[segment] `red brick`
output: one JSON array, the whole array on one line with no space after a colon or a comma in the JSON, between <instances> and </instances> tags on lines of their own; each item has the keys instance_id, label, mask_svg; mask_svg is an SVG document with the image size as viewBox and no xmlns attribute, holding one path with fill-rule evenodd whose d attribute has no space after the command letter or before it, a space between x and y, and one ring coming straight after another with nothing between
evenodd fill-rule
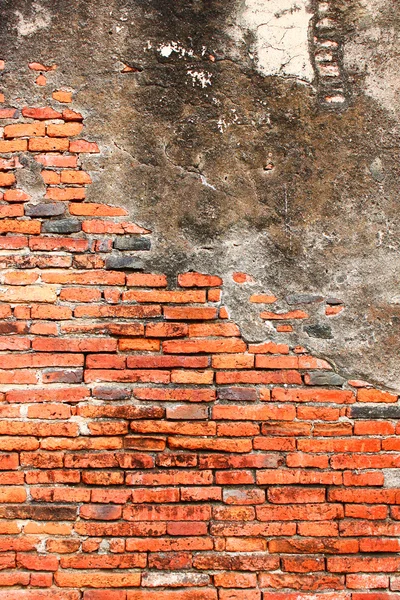
<instances>
[{"instance_id":1,"label":"red brick","mask_svg":"<svg viewBox=\"0 0 400 600\"><path fill-rule=\"evenodd\" d=\"M307 489L299 487L285 487L281 488L275 487L273 488L269 488L267 495L269 501L273 503L284 504L312 503L325 502L325 488L313 488ZM336 498L332 498L333 502Z\"/></svg>"},{"instance_id":2,"label":"red brick","mask_svg":"<svg viewBox=\"0 0 400 600\"><path fill-rule=\"evenodd\" d=\"M389 588L389 577L386 575L369 575L371 574L351 575L350 574L346 576L346 584L349 589L360 589Z\"/></svg>"},{"instance_id":3,"label":"red brick","mask_svg":"<svg viewBox=\"0 0 400 600\"><path fill-rule=\"evenodd\" d=\"M276 383L281 384L300 384L302 380L299 372L290 370L276 371L266 372L253 370L244 371L236 371L216 372L216 380L217 384L241 383L248 384L272 384Z\"/></svg>"},{"instance_id":4,"label":"red brick","mask_svg":"<svg viewBox=\"0 0 400 600\"><path fill-rule=\"evenodd\" d=\"M330 390L315 388L317 389L294 389L274 388L272 391L272 400L295 402L319 402L339 404L346 404L353 403L355 399L353 392L345 390Z\"/></svg>"},{"instance_id":5,"label":"red brick","mask_svg":"<svg viewBox=\"0 0 400 600\"><path fill-rule=\"evenodd\" d=\"M400 557L365 557L359 556L357 557L331 557L327 558L327 569L332 572L352 573L369 572L394 572L398 570L400 563Z\"/></svg>"},{"instance_id":6,"label":"red brick","mask_svg":"<svg viewBox=\"0 0 400 600\"><path fill-rule=\"evenodd\" d=\"M125 591L113 590L107 589L109 590L88 590L84 592L83 600L126 600L126 596L127 592Z\"/></svg>"},{"instance_id":7,"label":"red brick","mask_svg":"<svg viewBox=\"0 0 400 600\"><path fill-rule=\"evenodd\" d=\"M260 355L256 357L255 364L256 368L275 369L295 369L299 368L299 357L293 356L266 356Z\"/></svg>"},{"instance_id":8,"label":"red brick","mask_svg":"<svg viewBox=\"0 0 400 600\"><path fill-rule=\"evenodd\" d=\"M208 485L212 483L212 476L211 471L200 471L202 472L187 470L188 471L171 469L169 470L147 473L128 474L126 478L126 483L129 485L141 485L158 486L162 485L166 486L175 485Z\"/></svg>"},{"instance_id":9,"label":"red brick","mask_svg":"<svg viewBox=\"0 0 400 600\"><path fill-rule=\"evenodd\" d=\"M18 389L7 391L6 396L6 401L10 403L16 402L17 403L52 402L79 402L87 399L89 392L85 387L77 387L55 388L35 388L28 390Z\"/></svg>"},{"instance_id":10,"label":"red brick","mask_svg":"<svg viewBox=\"0 0 400 600\"><path fill-rule=\"evenodd\" d=\"M127 275L127 280L126 285L129 287L153 287L158 288L167 286L167 279L165 275L161 275L144 273L134 273Z\"/></svg>"},{"instance_id":11,"label":"red brick","mask_svg":"<svg viewBox=\"0 0 400 600\"><path fill-rule=\"evenodd\" d=\"M170 320L211 320L217 318L217 309L208 307L204 308L200 307L180 307L166 306L162 308L165 319Z\"/></svg>"},{"instance_id":12,"label":"red brick","mask_svg":"<svg viewBox=\"0 0 400 600\"><path fill-rule=\"evenodd\" d=\"M57 111L50 107L37 108L25 107L22 110L22 114L24 117L41 120L55 119L59 119L62 117L61 113Z\"/></svg>"},{"instance_id":13,"label":"red brick","mask_svg":"<svg viewBox=\"0 0 400 600\"><path fill-rule=\"evenodd\" d=\"M57 571L58 567L58 559L53 556L40 556L28 553L17 553L16 557L18 566L29 570L44 571Z\"/></svg>"},{"instance_id":14,"label":"red brick","mask_svg":"<svg viewBox=\"0 0 400 600\"><path fill-rule=\"evenodd\" d=\"M4 137L7 138L32 137L43 136L45 135L45 124L39 121L40 122L28 123L22 123L10 125L6 125L4 129Z\"/></svg>"},{"instance_id":15,"label":"red brick","mask_svg":"<svg viewBox=\"0 0 400 600\"><path fill-rule=\"evenodd\" d=\"M397 402L398 396L390 393L374 389L369 389L363 388L358 390L357 395L357 402L370 402L377 403L381 402L388 403L392 403Z\"/></svg>"},{"instance_id":16,"label":"red brick","mask_svg":"<svg viewBox=\"0 0 400 600\"><path fill-rule=\"evenodd\" d=\"M68 188L52 187L47 189L45 196L44 198L58 201L83 200L86 196L86 189L83 187L74 187ZM55 138L51 141L55 142ZM60 140L60 142L64 140Z\"/></svg>"},{"instance_id":17,"label":"red brick","mask_svg":"<svg viewBox=\"0 0 400 600\"><path fill-rule=\"evenodd\" d=\"M239 590L232 589L228 590L219 590L219 599L222 600L261 600L261 591L255 590Z\"/></svg>"},{"instance_id":18,"label":"red brick","mask_svg":"<svg viewBox=\"0 0 400 600\"><path fill-rule=\"evenodd\" d=\"M29 201L30 197L27 193L22 190L18 189L10 189L5 191L3 199L8 202L24 202Z\"/></svg>"},{"instance_id":19,"label":"red brick","mask_svg":"<svg viewBox=\"0 0 400 600\"><path fill-rule=\"evenodd\" d=\"M52 93L52 97L56 100L61 103L68 103L72 102L72 93L71 91L63 90L57 90Z\"/></svg>"},{"instance_id":20,"label":"red brick","mask_svg":"<svg viewBox=\"0 0 400 600\"><path fill-rule=\"evenodd\" d=\"M88 247L88 241L83 239L74 239L59 237L39 237L29 239L29 246L31 250L46 251L57 251L55 250L73 252L85 252Z\"/></svg>"},{"instance_id":21,"label":"red brick","mask_svg":"<svg viewBox=\"0 0 400 600\"><path fill-rule=\"evenodd\" d=\"M395 432L395 428L394 424L389 422L383 421L364 421L356 421L354 424L354 435L393 435Z\"/></svg>"},{"instance_id":22,"label":"red brick","mask_svg":"<svg viewBox=\"0 0 400 600\"><path fill-rule=\"evenodd\" d=\"M249 352L256 354L289 354L289 349L288 345L284 344L277 344L273 342L264 342L259 344L249 344Z\"/></svg>"},{"instance_id":23,"label":"red brick","mask_svg":"<svg viewBox=\"0 0 400 600\"><path fill-rule=\"evenodd\" d=\"M89 142L85 140L72 140L69 145L69 151L77 153L99 153L99 149L97 144L93 142Z\"/></svg>"},{"instance_id":24,"label":"red brick","mask_svg":"<svg viewBox=\"0 0 400 600\"><path fill-rule=\"evenodd\" d=\"M176 401L203 402L210 402L215 400L215 391L210 389L193 389L189 388L183 389L170 389L148 388L136 388L134 392L135 397L142 400Z\"/></svg>"},{"instance_id":25,"label":"red brick","mask_svg":"<svg viewBox=\"0 0 400 600\"><path fill-rule=\"evenodd\" d=\"M34 350L42 352L76 352L80 353L85 352L115 352L117 348L117 341L112 339L102 338L66 338L62 339L48 338L37 338L33 340L32 345Z\"/></svg>"},{"instance_id":26,"label":"red brick","mask_svg":"<svg viewBox=\"0 0 400 600\"><path fill-rule=\"evenodd\" d=\"M125 216L128 214L125 209L105 204L85 203L69 203L69 210L70 214L80 216ZM88 181L88 176L84 177L83 172L71 171L71 175L68 177L65 175L69 172L63 172L61 175L61 181L64 183L86 184L91 183L90 177ZM76 175L73 178L72 174ZM81 174L79 178L77 176ZM70 180L74 179L74 181Z\"/></svg>"},{"instance_id":27,"label":"red brick","mask_svg":"<svg viewBox=\"0 0 400 600\"><path fill-rule=\"evenodd\" d=\"M19 152L25 152L28 148L28 140L22 140L16 139L18 140L0 140L0 153Z\"/></svg>"},{"instance_id":28,"label":"red brick","mask_svg":"<svg viewBox=\"0 0 400 600\"><path fill-rule=\"evenodd\" d=\"M43 154L35 155L35 160L41 164L45 166L53 167L70 168L77 168L77 156L71 156L54 153L50 154Z\"/></svg>"},{"instance_id":29,"label":"red brick","mask_svg":"<svg viewBox=\"0 0 400 600\"><path fill-rule=\"evenodd\" d=\"M212 357L212 365L214 369L249 369L253 368L254 364L254 356L249 354L221 354Z\"/></svg>"},{"instance_id":30,"label":"red brick","mask_svg":"<svg viewBox=\"0 0 400 600\"><path fill-rule=\"evenodd\" d=\"M288 420L293 420L296 414L295 407L291 406L287 406L258 404L252 406L230 405L218 405L213 407L212 414L212 418L217 420L221 419L232 420L241 420L264 421L273 419Z\"/></svg>"},{"instance_id":31,"label":"red brick","mask_svg":"<svg viewBox=\"0 0 400 600\"><path fill-rule=\"evenodd\" d=\"M28 247L28 238L24 236L7 236L0 239L0 249L20 249Z\"/></svg>"},{"instance_id":32,"label":"red brick","mask_svg":"<svg viewBox=\"0 0 400 600\"><path fill-rule=\"evenodd\" d=\"M16 220L4 219L0 221L0 233L17 233L37 235L41 232L41 221L32 219L30 220Z\"/></svg>"},{"instance_id":33,"label":"red brick","mask_svg":"<svg viewBox=\"0 0 400 600\"><path fill-rule=\"evenodd\" d=\"M189 272L182 274L178 275L178 285L182 287L217 287L222 285L222 280L220 277L213 275L207 275L195 272Z\"/></svg>"},{"instance_id":34,"label":"red brick","mask_svg":"<svg viewBox=\"0 0 400 600\"><path fill-rule=\"evenodd\" d=\"M0 186L3 187L9 187L13 185L16 181L15 176L13 173L6 173L0 172Z\"/></svg>"},{"instance_id":35,"label":"red brick","mask_svg":"<svg viewBox=\"0 0 400 600\"><path fill-rule=\"evenodd\" d=\"M152 591L148 590L132 591L127 591L127 600L217 600L217 591L213 589L205 588L195 589L193 588L189 590L174 590Z\"/></svg>"},{"instance_id":36,"label":"red brick","mask_svg":"<svg viewBox=\"0 0 400 600\"><path fill-rule=\"evenodd\" d=\"M125 507L123 513L123 519L130 521L180 521L184 520L191 521L206 521L210 519L211 513L211 508L205 505L187 506L165 505L159 505L154 505Z\"/></svg>"},{"instance_id":37,"label":"red brick","mask_svg":"<svg viewBox=\"0 0 400 600\"><path fill-rule=\"evenodd\" d=\"M80 134L83 128L82 124L78 122L70 122L62 124L49 124L46 128L47 136L52 137L72 137Z\"/></svg>"},{"instance_id":38,"label":"red brick","mask_svg":"<svg viewBox=\"0 0 400 600\"><path fill-rule=\"evenodd\" d=\"M240 337L240 331L237 325L233 323L198 323L194 324L189 324L189 337L218 337L222 336L227 337Z\"/></svg>"}]
</instances>

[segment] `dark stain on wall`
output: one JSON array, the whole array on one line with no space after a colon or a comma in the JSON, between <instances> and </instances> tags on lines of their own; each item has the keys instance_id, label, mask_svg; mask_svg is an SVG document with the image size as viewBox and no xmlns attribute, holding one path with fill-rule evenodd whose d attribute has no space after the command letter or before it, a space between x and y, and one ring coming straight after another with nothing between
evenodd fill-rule
<instances>
[{"instance_id":1,"label":"dark stain on wall","mask_svg":"<svg viewBox=\"0 0 400 600\"><path fill-rule=\"evenodd\" d=\"M10 99L24 96L27 102L43 101L49 92L38 86L32 95L33 73L27 69L27 62L57 63L59 69L47 75L49 82L75 90L74 104L85 114L89 139L97 140L103 151L101 158L86 158L86 168L94 174L90 200L125 205L136 221L153 230L155 241L148 266L171 274L190 268L226 275L237 270L251 273L262 288L277 292L307 292L337 295L347 304L343 316L332 319L333 340L312 339L300 328L296 333L298 342L331 359L345 372L398 388L399 316L398 268L399 262L398 188L399 172L398 157L399 131L395 115L364 89L365 73L350 67L346 74L351 100L344 110L330 110L320 104L317 87L292 79L259 75L250 56L254 32L242 31L242 41L235 41L232 33L238 25L239 1L207 1L123 0L14 2L3 1L1 34L7 67L1 82ZM361 28L369 27L363 7L334 0L332 5L344 50ZM274 337L239 301L244 293L233 286L227 300L249 338ZM174 42L178 50L164 57L160 49ZM384 3L379 18L387 23L389 5ZM377 41L374 56L385 58ZM122 74L125 65L135 68ZM390 26L399 29L396 19Z\"/></svg>"}]
</instances>

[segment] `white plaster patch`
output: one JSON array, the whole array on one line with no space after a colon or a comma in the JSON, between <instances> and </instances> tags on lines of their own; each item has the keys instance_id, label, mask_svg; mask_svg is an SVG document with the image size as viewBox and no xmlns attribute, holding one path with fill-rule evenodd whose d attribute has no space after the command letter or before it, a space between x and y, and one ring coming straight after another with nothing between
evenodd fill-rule
<instances>
[{"instance_id":1,"label":"white plaster patch","mask_svg":"<svg viewBox=\"0 0 400 600\"><path fill-rule=\"evenodd\" d=\"M175 53L182 57L187 56L191 57L195 54L192 49L186 49L179 41L175 42L176 41L172 41L167 43L162 44L158 47L158 51L162 57L167 58L173 53Z\"/></svg>"},{"instance_id":2,"label":"white plaster patch","mask_svg":"<svg viewBox=\"0 0 400 600\"><path fill-rule=\"evenodd\" d=\"M201 70L199 71L188 69L187 74L191 76L193 85L194 87L196 84L201 86L202 88L206 88L208 85L211 86L211 79L212 75L210 72Z\"/></svg>"},{"instance_id":3,"label":"white plaster patch","mask_svg":"<svg viewBox=\"0 0 400 600\"><path fill-rule=\"evenodd\" d=\"M32 5L33 16L31 18L27 18L19 11L14 11L18 19L17 31L20 36L29 36L35 33L39 30L49 26L52 18L51 13L37 2L33 2Z\"/></svg>"},{"instance_id":4,"label":"white plaster patch","mask_svg":"<svg viewBox=\"0 0 400 600\"><path fill-rule=\"evenodd\" d=\"M200 174L200 179L202 184L207 187L213 189L211 190L217 191L214 185L209 184L206 178L203 174Z\"/></svg>"},{"instance_id":5,"label":"white plaster patch","mask_svg":"<svg viewBox=\"0 0 400 600\"><path fill-rule=\"evenodd\" d=\"M310 59L308 33L312 15L309 0L244 0L239 18L242 29L250 30L256 36L254 46L251 50L258 70L264 75L277 75L289 77L294 77L310 82L314 79L314 73Z\"/></svg>"},{"instance_id":6,"label":"white plaster patch","mask_svg":"<svg viewBox=\"0 0 400 600\"><path fill-rule=\"evenodd\" d=\"M400 469L393 468L395 469L383 469L384 479L384 487L387 488L399 488L400 486Z\"/></svg>"}]
</instances>

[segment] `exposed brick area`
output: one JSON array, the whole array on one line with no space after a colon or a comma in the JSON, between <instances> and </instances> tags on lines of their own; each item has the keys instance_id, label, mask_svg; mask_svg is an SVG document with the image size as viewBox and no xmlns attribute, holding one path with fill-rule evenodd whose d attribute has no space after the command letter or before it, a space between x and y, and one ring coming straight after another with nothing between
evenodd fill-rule
<instances>
[{"instance_id":1,"label":"exposed brick area","mask_svg":"<svg viewBox=\"0 0 400 600\"><path fill-rule=\"evenodd\" d=\"M276 342L246 343L223 305L222 280L214 274L184 273L169 285L165 274L141 272L140 253L150 249L150 231L130 221L125 209L85 201L86 187L92 179L81 167L81 154L100 151L95 143L81 139L82 115L70 109L59 111L51 107L26 107L21 113L7 106L0 111L5 126L0 145L0 250L0 600L395 600L400 598L400 475L400 409L397 395L374 389L363 381L346 381L324 360L309 355L305 349ZM41 202L34 202L16 183L22 155L28 151L41 166L46 192ZM305 311L289 307L283 314L274 310L275 295L249 295L249 301L262 304L262 318L287 331L296 320L309 318ZM340 301L327 300L326 316L339 313ZM52 96L62 102L70 102L71 96L61 90ZM239 285L250 280L245 273L234 274Z\"/></svg>"}]
</instances>

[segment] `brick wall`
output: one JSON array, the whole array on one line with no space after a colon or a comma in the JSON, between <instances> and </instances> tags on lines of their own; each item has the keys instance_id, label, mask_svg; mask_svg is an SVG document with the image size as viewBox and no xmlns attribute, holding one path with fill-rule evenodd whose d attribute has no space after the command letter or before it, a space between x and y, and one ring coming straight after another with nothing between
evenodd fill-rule
<instances>
[{"instance_id":1,"label":"brick wall","mask_svg":"<svg viewBox=\"0 0 400 600\"><path fill-rule=\"evenodd\" d=\"M184 273L169 285L165 274L140 272L140 253L150 249L151 232L130 221L125 209L84 200L90 175L82 169L82 156L100 151L95 143L81 139L83 116L67 107L72 97L57 92L52 107L0 108L3 135L0 142L0 409L0 600L394 600L400 598L400 547L399 408L397 395L375 389L362 381L346 381L323 359L309 355L306 349L277 342L247 343L223 305L222 280L214 274ZM260 304L263 318L285 336L294 322L309 317L303 308L276 313L274 295L249 295L250 302ZM18 187L18 175L27 155L42 166L41 176L47 189L40 202ZM336 316L344 308L338 300L324 300L327 316ZM233 278L243 286L250 276L237 272Z\"/></svg>"}]
</instances>

